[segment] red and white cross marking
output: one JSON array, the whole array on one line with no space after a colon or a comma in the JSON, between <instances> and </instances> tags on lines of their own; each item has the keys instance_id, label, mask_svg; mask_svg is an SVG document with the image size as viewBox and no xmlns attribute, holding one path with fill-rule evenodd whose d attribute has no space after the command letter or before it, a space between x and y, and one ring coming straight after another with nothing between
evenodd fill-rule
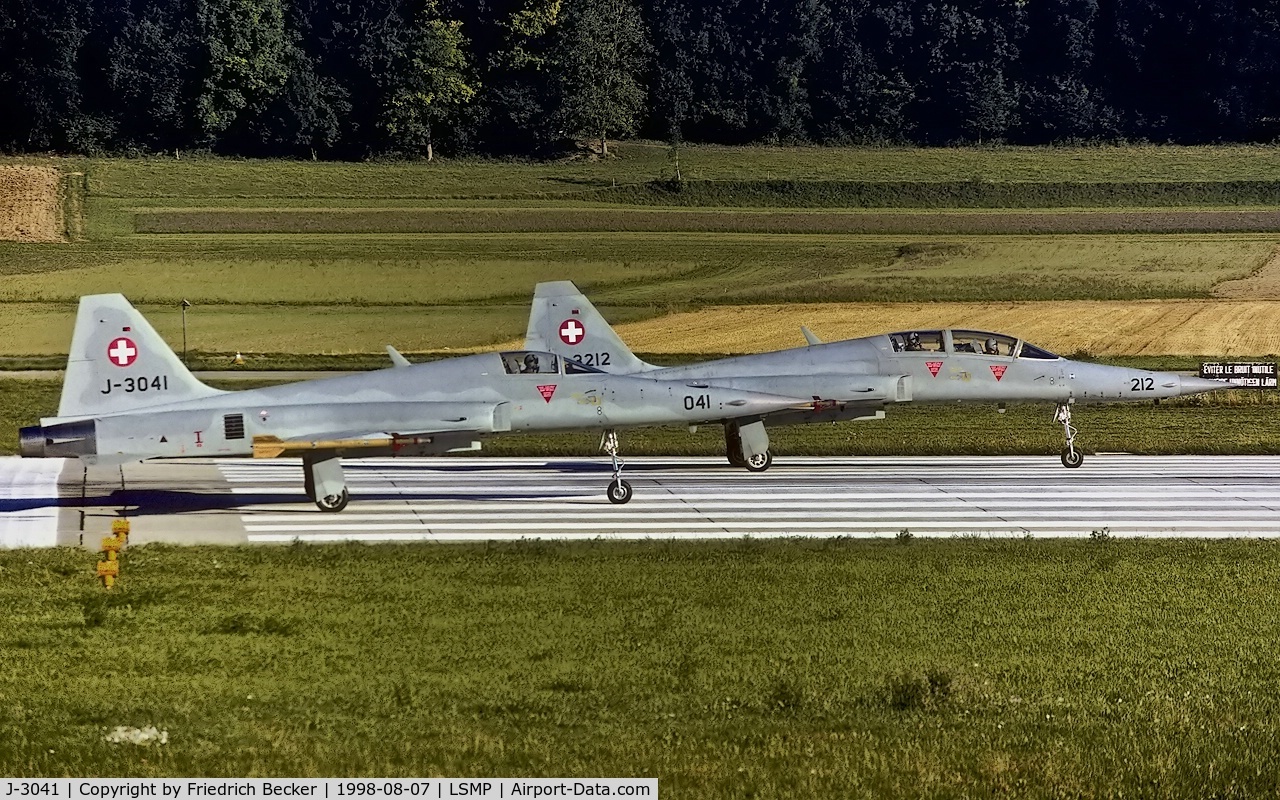
<instances>
[{"instance_id":1,"label":"red and white cross marking","mask_svg":"<svg viewBox=\"0 0 1280 800\"><path fill-rule=\"evenodd\" d=\"M118 337L109 344L107 351L108 356L112 363L121 367L127 367L134 363L138 355L138 351L134 343L128 337Z\"/></svg>"},{"instance_id":2,"label":"red and white cross marking","mask_svg":"<svg viewBox=\"0 0 1280 800\"><path fill-rule=\"evenodd\" d=\"M567 319L559 326L558 333L560 338L565 344L572 345L577 345L585 336L586 332L584 327L575 319Z\"/></svg>"}]
</instances>

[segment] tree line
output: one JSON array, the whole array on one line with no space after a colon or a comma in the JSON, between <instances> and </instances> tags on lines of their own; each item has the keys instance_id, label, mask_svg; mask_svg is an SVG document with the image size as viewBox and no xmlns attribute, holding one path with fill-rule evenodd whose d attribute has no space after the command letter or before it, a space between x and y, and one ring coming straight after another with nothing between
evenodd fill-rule
<instances>
[{"instance_id":1,"label":"tree line","mask_svg":"<svg viewBox=\"0 0 1280 800\"><path fill-rule=\"evenodd\" d=\"M235 155L351 159L387 155L429 157L441 149L460 154L536 155L554 152L576 141L635 135L675 142L774 143L1030 144L1135 140L1188 143L1273 140L1280 132L1280 3L1222 0L785 0L0 0L0 148L13 152L157 152L196 149Z\"/></svg>"}]
</instances>

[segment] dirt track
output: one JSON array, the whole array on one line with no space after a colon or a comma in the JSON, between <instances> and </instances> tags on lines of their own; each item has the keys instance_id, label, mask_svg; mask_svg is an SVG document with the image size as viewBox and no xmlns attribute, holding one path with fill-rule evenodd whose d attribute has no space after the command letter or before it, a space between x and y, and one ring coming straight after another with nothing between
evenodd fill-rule
<instances>
[{"instance_id":1,"label":"dirt track","mask_svg":"<svg viewBox=\"0 0 1280 800\"><path fill-rule=\"evenodd\" d=\"M1280 232L1280 211L1254 210L1018 211L943 211L937 212L697 210L568 208L508 209L469 208L465 209L256 209L141 212L135 215L135 229L140 233L361 233L470 233L657 232L942 235L1187 233Z\"/></svg>"},{"instance_id":2,"label":"dirt track","mask_svg":"<svg viewBox=\"0 0 1280 800\"><path fill-rule=\"evenodd\" d=\"M23 242L57 242L63 240L63 224L59 190L61 175L57 168L13 165L0 167L0 240Z\"/></svg>"}]
</instances>

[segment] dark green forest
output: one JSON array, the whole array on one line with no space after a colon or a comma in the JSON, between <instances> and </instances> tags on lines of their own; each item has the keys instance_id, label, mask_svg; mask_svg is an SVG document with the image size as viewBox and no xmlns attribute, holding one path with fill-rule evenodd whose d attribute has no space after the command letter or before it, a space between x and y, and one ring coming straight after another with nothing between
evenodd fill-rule
<instances>
[{"instance_id":1,"label":"dark green forest","mask_svg":"<svg viewBox=\"0 0 1280 800\"><path fill-rule=\"evenodd\" d=\"M606 138L638 136L673 142L872 144L1074 143L1132 141L1191 143L1269 141L1280 135L1280 3L1221 0L881 0L55 0L0 0L0 149L11 152L133 153L198 150L228 155L347 159L435 154L545 155Z\"/></svg>"}]
</instances>

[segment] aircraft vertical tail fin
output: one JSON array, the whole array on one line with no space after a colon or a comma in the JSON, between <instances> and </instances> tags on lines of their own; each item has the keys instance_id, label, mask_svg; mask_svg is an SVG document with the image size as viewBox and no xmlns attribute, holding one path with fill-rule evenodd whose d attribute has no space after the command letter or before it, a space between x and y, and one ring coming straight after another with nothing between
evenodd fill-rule
<instances>
[{"instance_id":1,"label":"aircraft vertical tail fin","mask_svg":"<svg viewBox=\"0 0 1280 800\"><path fill-rule=\"evenodd\" d=\"M59 417L89 416L212 396L223 392L207 386L196 379L145 318L120 294L81 296L58 413Z\"/></svg>"},{"instance_id":2,"label":"aircraft vertical tail fin","mask_svg":"<svg viewBox=\"0 0 1280 800\"><path fill-rule=\"evenodd\" d=\"M535 289L525 343L525 349L549 351L610 372L625 374L659 369L635 356L578 288L571 281L539 282Z\"/></svg>"}]
</instances>

